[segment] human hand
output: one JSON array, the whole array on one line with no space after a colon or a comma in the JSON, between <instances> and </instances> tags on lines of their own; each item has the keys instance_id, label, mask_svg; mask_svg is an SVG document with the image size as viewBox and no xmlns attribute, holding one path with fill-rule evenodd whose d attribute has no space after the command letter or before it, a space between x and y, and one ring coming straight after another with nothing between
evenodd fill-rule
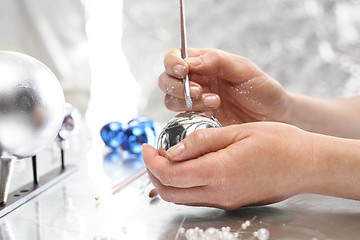
<instances>
[{"instance_id":1,"label":"human hand","mask_svg":"<svg viewBox=\"0 0 360 240\"><path fill-rule=\"evenodd\" d=\"M289 100L286 92L279 83L266 74L248 59L215 49L188 49L188 53L189 57L185 60L181 59L180 49L172 49L165 56L164 63L166 71L159 77L159 87L166 94L165 99L165 104L167 108L173 111L182 111L187 110L184 98L183 84L181 79L189 73L190 83L190 91L193 102L193 111L197 111L206 112L218 119L224 126L232 124L266 120L273 121L287 122L288 114L289 110L288 105Z\"/></svg>"},{"instance_id":2,"label":"human hand","mask_svg":"<svg viewBox=\"0 0 360 240\"><path fill-rule=\"evenodd\" d=\"M186 205L207 206L228 209L234 209L246 205L266 204L280 201L294 195L311 190L311 185L317 181L313 159L313 142L316 135L286 124L270 122L258 122L230 126L221 128L213 128L197 130L166 152L167 156L160 156L157 150L148 145L143 145L142 154L151 180L161 197L167 201Z\"/></svg>"}]
</instances>

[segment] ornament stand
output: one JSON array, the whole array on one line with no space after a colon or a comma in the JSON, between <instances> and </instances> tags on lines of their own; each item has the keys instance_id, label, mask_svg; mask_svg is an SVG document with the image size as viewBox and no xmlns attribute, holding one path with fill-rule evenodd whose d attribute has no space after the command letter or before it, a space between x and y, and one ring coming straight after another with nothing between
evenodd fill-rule
<instances>
[{"instance_id":1,"label":"ornament stand","mask_svg":"<svg viewBox=\"0 0 360 240\"><path fill-rule=\"evenodd\" d=\"M64 156L64 149L60 146L61 156L61 164L60 168L52 170L40 177L38 177L37 168L37 159L36 155L32 157L32 161L33 181L25 185L10 193L9 194L6 203L0 204L0 219L9 213L35 197L43 192L52 186L61 181L73 173L77 170L77 165L65 165Z\"/></svg>"}]
</instances>

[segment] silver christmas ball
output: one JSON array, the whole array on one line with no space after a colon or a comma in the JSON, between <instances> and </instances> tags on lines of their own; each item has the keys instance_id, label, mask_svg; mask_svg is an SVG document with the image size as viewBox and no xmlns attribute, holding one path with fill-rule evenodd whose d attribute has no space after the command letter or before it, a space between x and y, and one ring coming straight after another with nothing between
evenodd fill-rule
<instances>
[{"instance_id":1,"label":"silver christmas ball","mask_svg":"<svg viewBox=\"0 0 360 240\"><path fill-rule=\"evenodd\" d=\"M218 128L222 126L215 118L204 113L190 112L184 112L186 113L181 113L177 115L167 123L160 134L157 147L160 154L164 156L164 152L168 150L171 147L175 145L193 132L199 129L212 128Z\"/></svg>"},{"instance_id":2,"label":"silver christmas ball","mask_svg":"<svg viewBox=\"0 0 360 240\"><path fill-rule=\"evenodd\" d=\"M15 52L4 51L0 51L0 151L0 156L13 156L17 158L23 158L35 155L55 139L61 127L64 116L64 95L61 87L55 75L42 63L36 59L27 55Z\"/></svg>"}]
</instances>

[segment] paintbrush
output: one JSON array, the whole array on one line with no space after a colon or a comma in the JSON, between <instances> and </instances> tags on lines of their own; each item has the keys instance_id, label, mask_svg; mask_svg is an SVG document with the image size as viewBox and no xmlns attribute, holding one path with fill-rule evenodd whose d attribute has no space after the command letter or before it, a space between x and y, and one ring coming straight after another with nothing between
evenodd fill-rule
<instances>
[{"instance_id":1,"label":"paintbrush","mask_svg":"<svg viewBox=\"0 0 360 240\"><path fill-rule=\"evenodd\" d=\"M182 0L180 0L180 17L181 37L181 57L184 59L188 58L187 57L187 49L186 30L185 18L184 1ZM190 95L189 78L187 74L184 79L183 77L184 92L186 105L189 110L192 109L192 101Z\"/></svg>"}]
</instances>

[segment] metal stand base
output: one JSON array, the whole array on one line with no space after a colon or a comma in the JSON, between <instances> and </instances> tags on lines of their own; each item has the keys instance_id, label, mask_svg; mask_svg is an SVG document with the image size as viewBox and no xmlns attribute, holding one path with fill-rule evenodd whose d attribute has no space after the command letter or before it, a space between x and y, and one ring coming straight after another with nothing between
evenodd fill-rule
<instances>
[{"instance_id":1,"label":"metal stand base","mask_svg":"<svg viewBox=\"0 0 360 240\"><path fill-rule=\"evenodd\" d=\"M38 195L50 187L59 182L73 173L77 170L77 166L73 165L66 165L66 167L53 170L45 174L36 182L35 181L25 185L9 194L8 198L6 203L0 205L0 218L1 218L12 211Z\"/></svg>"}]
</instances>

